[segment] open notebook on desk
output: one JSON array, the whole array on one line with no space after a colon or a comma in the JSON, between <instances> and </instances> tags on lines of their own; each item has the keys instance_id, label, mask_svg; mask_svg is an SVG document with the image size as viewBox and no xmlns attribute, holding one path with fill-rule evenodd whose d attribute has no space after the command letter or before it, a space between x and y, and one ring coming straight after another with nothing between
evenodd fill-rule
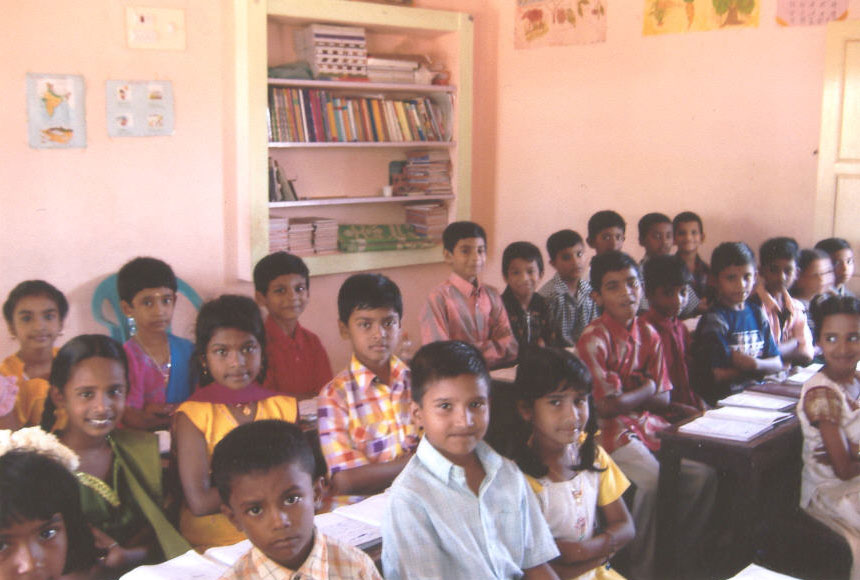
<instances>
[{"instance_id":1,"label":"open notebook on desk","mask_svg":"<svg viewBox=\"0 0 860 580\"><path fill-rule=\"evenodd\" d=\"M739 407L759 409L779 411L786 411L795 407L798 399L794 398L755 392L741 392L729 396L718 401L718 405L722 407Z\"/></svg>"},{"instance_id":2,"label":"open notebook on desk","mask_svg":"<svg viewBox=\"0 0 860 580\"><path fill-rule=\"evenodd\" d=\"M677 431L687 434L728 439L736 441L749 441L791 417L790 413L776 411L739 407L723 407L706 411L702 416L680 426Z\"/></svg>"}]
</instances>

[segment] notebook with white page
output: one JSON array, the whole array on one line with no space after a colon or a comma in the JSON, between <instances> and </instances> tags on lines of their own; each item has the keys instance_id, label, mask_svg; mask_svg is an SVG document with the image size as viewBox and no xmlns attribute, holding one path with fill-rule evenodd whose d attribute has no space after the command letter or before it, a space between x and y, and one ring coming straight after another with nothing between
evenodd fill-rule
<instances>
[{"instance_id":1,"label":"notebook with white page","mask_svg":"<svg viewBox=\"0 0 860 580\"><path fill-rule=\"evenodd\" d=\"M786 411L796 406L798 400L785 397L761 393L749 392L743 392L731 395L717 402L719 406L725 406L746 407L760 409L780 411Z\"/></svg>"},{"instance_id":2,"label":"notebook with white page","mask_svg":"<svg viewBox=\"0 0 860 580\"><path fill-rule=\"evenodd\" d=\"M745 407L721 407L719 408L706 411L704 416L717 419L760 424L767 425L771 425L785 420L791 417L792 414L778 411L751 408Z\"/></svg>"},{"instance_id":3,"label":"notebook with white page","mask_svg":"<svg viewBox=\"0 0 860 580\"><path fill-rule=\"evenodd\" d=\"M801 368L787 378L785 382L791 384L802 385L820 371L824 364L814 363Z\"/></svg>"},{"instance_id":4,"label":"notebook with white page","mask_svg":"<svg viewBox=\"0 0 860 580\"><path fill-rule=\"evenodd\" d=\"M694 435L727 439L738 441L749 441L770 429L770 424L749 423L741 421L720 419L705 415L681 426L678 431L682 433Z\"/></svg>"}]
</instances>

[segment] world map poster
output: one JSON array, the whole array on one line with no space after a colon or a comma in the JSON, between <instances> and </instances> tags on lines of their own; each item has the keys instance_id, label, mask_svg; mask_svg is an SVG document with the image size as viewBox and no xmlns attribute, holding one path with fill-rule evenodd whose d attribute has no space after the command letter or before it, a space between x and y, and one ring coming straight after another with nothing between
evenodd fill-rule
<instances>
[{"instance_id":1,"label":"world map poster","mask_svg":"<svg viewBox=\"0 0 860 580\"><path fill-rule=\"evenodd\" d=\"M698 31L704 31L748 27L758 27L760 7L760 0L644 0L643 34L647 36Z\"/></svg>"},{"instance_id":2,"label":"world map poster","mask_svg":"<svg viewBox=\"0 0 860 580\"><path fill-rule=\"evenodd\" d=\"M85 99L85 89L84 78L79 75L55 75L29 73L27 79L28 137L30 146L34 148L86 148Z\"/></svg>"},{"instance_id":3,"label":"world map poster","mask_svg":"<svg viewBox=\"0 0 860 580\"><path fill-rule=\"evenodd\" d=\"M515 48L519 49L549 46L598 43L606 40L606 9L607 0L517 0L515 20Z\"/></svg>"}]
</instances>

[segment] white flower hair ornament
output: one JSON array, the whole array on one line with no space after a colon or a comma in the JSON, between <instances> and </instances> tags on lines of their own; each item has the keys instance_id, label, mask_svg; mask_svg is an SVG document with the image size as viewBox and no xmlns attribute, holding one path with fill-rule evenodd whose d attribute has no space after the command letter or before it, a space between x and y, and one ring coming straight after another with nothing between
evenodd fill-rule
<instances>
[{"instance_id":1,"label":"white flower hair ornament","mask_svg":"<svg viewBox=\"0 0 860 580\"><path fill-rule=\"evenodd\" d=\"M27 427L16 431L6 430L0 430L0 456L13 451L31 452L46 456L59 462L71 472L75 472L79 464L79 459L76 453L61 443L55 435L45 432L39 427Z\"/></svg>"}]
</instances>

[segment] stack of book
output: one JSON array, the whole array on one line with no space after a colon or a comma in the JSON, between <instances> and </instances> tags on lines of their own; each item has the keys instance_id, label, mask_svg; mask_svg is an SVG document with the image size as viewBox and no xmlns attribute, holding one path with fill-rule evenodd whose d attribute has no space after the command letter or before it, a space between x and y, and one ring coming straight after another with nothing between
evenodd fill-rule
<instances>
[{"instance_id":1,"label":"stack of book","mask_svg":"<svg viewBox=\"0 0 860 580\"><path fill-rule=\"evenodd\" d=\"M421 192L426 195L450 195L454 193L451 183L451 163L447 152L443 150L416 150L407 152L407 163L404 170L406 182L406 188L410 193Z\"/></svg>"},{"instance_id":2,"label":"stack of book","mask_svg":"<svg viewBox=\"0 0 860 580\"><path fill-rule=\"evenodd\" d=\"M337 244L338 222L333 219L321 217L303 217L290 219L290 227L303 228L310 227L312 235L311 241L313 251L318 254L323 253L330 253L337 250Z\"/></svg>"},{"instance_id":3,"label":"stack of book","mask_svg":"<svg viewBox=\"0 0 860 580\"><path fill-rule=\"evenodd\" d=\"M271 252L280 251L288 251L289 246L288 241L288 218L270 214L269 221L269 244Z\"/></svg>"},{"instance_id":4,"label":"stack of book","mask_svg":"<svg viewBox=\"0 0 860 580\"><path fill-rule=\"evenodd\" d=\"M435 203L421 204L407 205L405 209L406 215L406 223L412 225L416 233L429 238L435 241L441 241L443 231L447 225L448 219L448 210L443 204Z\"/></svg>"},{"instance_id":5,"label":"stack of book","mask_svg":"<svg viewBox=\"0 0 860 580\"><path fill-rule=\"evenodd\" d=\"M428 97L400 98L396 99L379 96L360 96L336 95L326 90L269 86L268 129L270 142L396 142L419 141L449 141L442 111L437 103Z\"/></svg>"},{"instance_id":6,"label":"stack of book","mask_svg":"<svg viewBox=\"0 0 860 580\"><path fill-rule=\"evenodd\" d=\"M313 24L294 35L295 48L299 58L308 62L315 78L367 78L367 55L365 30L360 27L353 27Z\"/></svg>"},{"instance_id":7,"label":"stack of book","mask_svg":"<svg viewBox=\"0 0 860 580\"><path fill-rule=\"evenodd\" d=\"M399 56L374 56L370 55L367 59L367 77L371 82L412 84L416 82L415 73L419 67L419 62L423 57Z\"/></svg>"},{"instance_id":8,"label":"stack of book","mask_svg":"<svg viewBox=\"0 0 860 580\"><path fill-rule=\"evenodd\" d=\"M308 254L313 253L313 226L312 222L304 221L308 218L294 218L289 220L288 239L288 251L294 254Z\"/></svg>"}]
</instances>

